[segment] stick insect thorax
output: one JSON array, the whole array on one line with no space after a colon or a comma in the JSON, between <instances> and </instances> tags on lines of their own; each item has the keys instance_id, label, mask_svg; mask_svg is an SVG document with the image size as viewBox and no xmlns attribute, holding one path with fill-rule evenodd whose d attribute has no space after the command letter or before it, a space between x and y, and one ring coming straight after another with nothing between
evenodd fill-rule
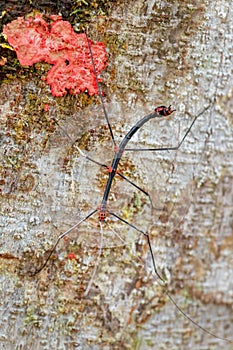
<instances>
[{"instance_id":1,"label":"stick insect thorax","mask_svg":"<svg viewBox=\"0 0 233 350\"><path fill-rule=\"evenodd\" d=\"M99 220L104 221L106 217L107 207L107 203L112 184L114 178L117 173L117 169L122 156L125 149L128 143L131 139L134 134L146 123L151 119L156 118L161 118L169 115L175 111L171 109L171 105L168 107L164 106L160 106L155 108L154 112L150 113L150 114L145 116L136 123L125 136L118 147L115 147L115 154L111 166L107 168L109 171L109 175L102 201L100 208L99 215Z\"/></svg>"}]
</instances>

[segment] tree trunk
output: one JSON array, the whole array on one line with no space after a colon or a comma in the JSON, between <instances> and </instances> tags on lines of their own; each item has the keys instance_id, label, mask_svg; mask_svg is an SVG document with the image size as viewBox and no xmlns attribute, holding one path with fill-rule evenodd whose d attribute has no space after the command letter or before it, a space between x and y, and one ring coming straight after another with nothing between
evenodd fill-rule
<instances>
[{"instance_id":1,"label":"tree trunk","mask_svg":"<svg viewBox=\"0 0 233 350\"><path fill-rule=\"evenodd\" d=\"M131 227L109 215L104 224L99 224L98 213L79 226L65 240L61 240L44 269L34 277L30 274L42 265L60 234L68 229L100 205L108 174L102 168L82 157L72 145L71 139L90 157L110 166L114 150L99 99L85 95L56 98L52 96L48 86L33 73L32 79L15 78L1 84L1 238L1 349L179 349L233 349L233 345L209 335L183 317L167 296L154 273L149 249L146 238ZM233 223L232 218L233 197L232 62L232 7L229 1L158 2L137 0L113 4L109 17L94 18L89 28L89 36L94 40L105 41L109 51L108 68L102 75L107 112L118 144L133 125L157 106L171 104L177 110L170 117L151 121L130 140L129 148L156 148L177 145L195 116L209 106L208 110L200 114L180 149L176 151L124 152L119 171L150 194L154 206L152 210L147 196L120 178L116 178L109 200L108 209L150 235L158 273L166 280L168 292L186 314L203 327L220 337L233 339L232 284ZM42 64L38 64L36 69L48 69ZM43 109L47 103L50 107L49 112Z\"/></svg>"}]
</instances>

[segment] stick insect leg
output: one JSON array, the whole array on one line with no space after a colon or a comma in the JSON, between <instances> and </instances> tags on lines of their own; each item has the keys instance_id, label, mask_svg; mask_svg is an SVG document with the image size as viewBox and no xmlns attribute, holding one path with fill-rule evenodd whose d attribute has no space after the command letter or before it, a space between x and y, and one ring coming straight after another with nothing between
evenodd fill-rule
<instances>
[{"instance_id":1,"label":"stick insect leg","mask_svg":"<svg viewBox=\"0 0 233 350\"><path fill-rule=\"evenodd\" d=\"M103 228L101 220L100 223L100 233L101 231L100 242L99 249L97 258L95 262L95 264L90 281L89 282L86 290L84 294L84 296L85 298L88 294L92 285L98 267L102 252L103 244Z\"/></svg>"},{"instance_id":2,"label":"stick insect leg","mask_svg":"<svg viewBox=\"0 0 233 350\"><path fill-rule=\"evenodd\" d=\"M125 150L130 151L162 151L177 150L180 148L190 131L198 117L199 117L210 108L210 105L207 107L196 116L193 120L185 134L177 146L171 147L165 147L153 149L130 149L126 148ZM143 189L134 183L132 181L122 174L118 172L117 171L117 175L118 175L129 183L140 191L144 193L149 199L151 206L152 209L155 209L153 205L152 199L148 192L147 192Z\"/></svg>"},{"instance_id":3,"label":"stick insect leg","mask_svg":"<svg viewBox=\"0 0 233 350\"><path fill-rule=\"evenodd\" d=\"M204 332L212 336L217 339L219 339L225 341L229 343L233 343L232 341L226 338L225 338L218 336L207 329L203 327L198 323L191 318L188 314L186 314L176 302L172 296L168 293L167 289L163 286L161 286L163 289L165 293L169 299L175 306L182 315L189 321L198 328L200 329Z\"/></svg>"},{"instance_id":4,"label":"stick insect leg","mask_svg":"<svg viewBox=\"0 0 233 350\"><path fill-rule=\"evenodd\" d=\"M149 199L152 209L154 208L150 194L140 187L133 182L125 176L122 174L118 172L117 171L117 175L118 175L125 180L130 184L136 188L140 191L144 193Z\"/></svg>"},{"instance_id":5,"label":"stick insect leg","mask_svg":"<svg viewBox=\"0 0 233 350\"><path fill-rule=\"evenodd\" d=\"M150 251L152 258L153 263L154 271L158 278L164 283L166 283L165 281L159 273L156 267L155 261L153 253L152 248L149 237L148 233L146 233L124 219L120 217L116 214L112 212L107 212L110 214L115 217L119 220L131 227L140 233L147 237L147 239L149 246Z\"/></svg>"},{"instance_id":6,"label":"stick insect leg","mask_svg":"<svg viewBox=\"0 0 233 350\"><path fill-rule=\"evenodd\" d=\"M107 113L103 99L102 93L99 82L97 74L97 72L95 64L94 59L90 42L90 40L88 37L87 33L85 31L86 38L88 45L89 50L92 62L94 73L98 89L98 94L100 99L104 114L106 122L107 122L108 128L110 132L111 137L114 145L116 148L116 143L112 129Z\"/></svg>"},{"instance_id":7,"label":"stick insect leg","mask_svg":"<svg viewBox=\"0 0 233 350\"><path fill-rule=\"evenodd\" d=\"M188 129L181 140L178 144L177 146L173 146L157 148L139 149L125 148L125 151L162 151L177 150L180 148L186 138L193 126L196 120L203 114L212 106L210 105L209 105L204 109L200 112L200 113L196 115L189 127Z\"/></svg>"},{"instance_id":8,"label":"stick insect leg","mask_svg":"<svg viewBox=\"0 0 233 350\"><path fill-rule=\"evenodd\" d=\"M134 229L145 236L147 240L152 260L153 267L155 275L160 279L155 281L157 281L157 282L162 288L164 292L172 303L185 318L189 320L192 324L206 333L212 336L217 339L223 340L229 343L233 343L231 340L218 336L207 329L203 327L198 323L192 319L189 315L185 313L170 294L167 289L166 284L166 282L161 276L158 272L156 267L155 260L150 239L149 234L139 229L114 213L109 211L109 215L110 214Z\"/></svg>"},{"instance_id":9,"label":"stick insect leg","mask_svg":"<svg viewBox=\"0 0 233 350\"><path fill-rule=\"evenodd\" d=\"M69 134L67 133L65 129L63 129L55 118L52 119L55 121L55 122L61 129L70 141L71 141L73 147L74 144L81 156L82 156L92 162L100 166L106 168L104 169L109 169L109 167L108 166L93 159L88 156L77 146L75 144L76 141L73 141ZM148 192L147 192L143 189L134 183L132 181L122 174L118 172L117 171L117 175L118 175L129 183L140 191L144 193L149 199L152 209L154 208L153 205L151 197Z\"/></svg>"},{"instance_id":10,"label":"stick insect leg","mask_svg":"<svg viewBox=\"0 0 233 350\"><path fill-rule=\"evenodd\" d=\"M95 209L84 218L82 219L81 220L66 231L60 235L59 236L57 239L57 240L45 261L40 268L35 271L35 272L31 274L33 276L41 272L47 264L51 256L55 250L57 246L61 239L68 235L76 228L82 223L88 219L96 213L99 210Z\"/></svg>"},{"instance_id":11,"label":"stick insect leg","mask_svg":"<svg viewBox=\"0 0 233 350\"><path fill-rule=\"evenodd\" d=\"M71 142L72 147L74 145L75 147L78 151L81 156L98 165L105 168L108 168L108 166L104 164L99 162L88 156L75 144L77 142L75 141L74 141L66 131L65 129L61 127L57 120L54 118L52 118L59 127L64 133Z\"/></svg>"}]
</instances>

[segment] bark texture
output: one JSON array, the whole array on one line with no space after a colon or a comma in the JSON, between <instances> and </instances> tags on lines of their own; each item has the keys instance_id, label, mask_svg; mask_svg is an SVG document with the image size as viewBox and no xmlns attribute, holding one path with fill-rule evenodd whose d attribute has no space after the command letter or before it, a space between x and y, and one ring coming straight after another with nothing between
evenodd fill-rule
<instances>
[{"instance_id":1,"label":"bark texture","mask_svg":"<svg viewBox=\"0 0 233 350\"><path fill-rule=\"evenodd\" d=\"M91 99L84 94L77 97L68 95L62 98L53 98L44 82L34 74L31 79L16 78L2 84L0 92L1 98L1 200L0 271L1 285L0 349L67 350L82 349L146 349L201 350L233 349L232 345L204 333L181 315L158 284L152 270L151 258L146 240L128 226L109 217L101 229L97 214L73 232L66 241L62 241L46 267L39 275L31 277L29 273L40 266L59 235L100 205L107 175L102 169L79 155L67 134L92 158L109 165L114 152L98 98ZM201 325L217 335L233 339L232 283L233 221L233 147L232 48L233 44L232 7L231 1L149 1L135 0L113 4L110 16L93 19L88 32L93 40L104 40L109 50L109 66L102 76L107 111L118 143L135 122L159 105L174 105L176 112L167 120L149 122L132 140L131 145L135 148L161 147L176 145L195 116L210 104L209 110L200 115L181 149L175 152L125 152L120 170L133 181L150 193L155 209L151 210L148 199L129 184L119 179L115 182L109 202L109 209L151 235L152 244L158 270L166 278L169 292L184 312ZM68 259L70 253L75 254L76 259ZM38 63L37 70L47 69ZM49 112L43 109L47 103L50 107Z\"/></svg>"}]
</instances>

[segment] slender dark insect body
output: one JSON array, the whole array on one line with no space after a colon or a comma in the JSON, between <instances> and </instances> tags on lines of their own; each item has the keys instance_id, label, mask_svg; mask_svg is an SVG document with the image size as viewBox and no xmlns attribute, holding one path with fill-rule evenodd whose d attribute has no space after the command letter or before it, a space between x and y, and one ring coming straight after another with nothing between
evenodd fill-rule
<instances>
[{"instance_id":1,"label":"slender dark insect body","mask_svg":"<svg viewBox=\"0 0 233 350\"><path fill-rule=\"evenodd\" d=\"M117 173L117 169L123 153L128 143L131 139L134 134L146 123L151 119L156 118L160 118L167 115L171 114L174 110L171 110L171 106L167 107L163 106L161 106L156 108L154 112L144 117L135 124L126 135L121 142L119 146L117 151L114 156L110 169L111 169L103 197L100 211L99 218L102 222L105 218L105 215L104 215L106 208L107 203L109 194L111 189L113 179Z\"/></svg>"},{"instance_id":2,"label":"slender dark insect body","mask_svg":"<svg viewBox=\"0 0 233 350\"><path fill-rule=\"evenodd\" d=\"M192 128L198 117L205 113L210 107L209 105L201 111L198 115L196 115L191 124L179 143L175 146L158 148L141 149L131 148L127 148L128 143L136 132L147 122L152 119L167 117L175 111L175 110L170 107L162 106L155 108L153 112L145 116L136 123L129 131L122 140L118 147L117 147L104 103L96 72L90 41L86 35L88 45L95 75L98 88L98 92L101 102L106 120L114 146L115 151L111 166L108 166L97 161L87 156L77 145L76 147L81 156L85 157L86 159L107 169L109 173L108 178L100 207L95 209L73 226L59 236L56 242L42 266L34 273L34 275L43 270L61 239L65 237L84 222L98 212L99 212L99 219L100 223L105 221L107 215L111 215L135 230L141 234L146 238L151 256L153 269L155 274L157 277L157 281L169 299L185 318L186 318L194 325L206 333L218 339L231 343L232 341L217 335L200 325L184 312L169 293L168 293L165 280L158 272L156 265L149 233L138 228L134 224L130 223L113 212L109 211L107 207L108 200L114 177L118 175L140 191L144 193L148 198L152 207L153 205L151 198L148 192L138 186L125 176L118 172L118 166L124 151L161 151L178 150L181 146Z\"/></svg>"}]
</instances>

